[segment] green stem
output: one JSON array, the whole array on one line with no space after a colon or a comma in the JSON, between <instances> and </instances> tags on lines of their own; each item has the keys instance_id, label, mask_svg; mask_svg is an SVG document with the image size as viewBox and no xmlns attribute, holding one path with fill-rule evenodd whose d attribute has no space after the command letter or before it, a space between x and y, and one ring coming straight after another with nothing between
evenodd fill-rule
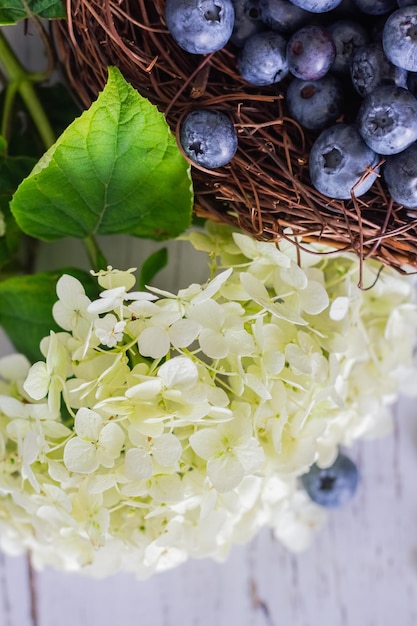
<instances>
[{"instance_id":1,"label":"green stem","mask_svg":"<svg viewBox=\"0 0 417 626\"><path fill-rule=\"evenodd\" d=\"M93 235L90 235L83 239L83 242L87 251L87 252L91 267L94 271L98 271L101 269L106 269L108 265L107 261L101 250L98 245L96 240Z\"/></svg>"},{"instance_id":2,"label":"green stem","mask_svg":"<svg viewBox=\"0 0 417 626\"><path fill-rule=\"evenodd\" d=\"M1 134L8 142L10 139L10 130L13 107L15 96L17 91L17 87L16 83L12 83L7 85L5 92L5 95L3 111L1 129Z\"/></svg>"},{"instance_id":3,"label":"green stem","mask_svg":"<svg viewBox=\"0 0 417 626\"><path fill-rule=\"evenodd\" d=\"M32 74L26 71L20 63L4 35L0 30L0 60L9 79L9 86L14 85L16 89L20 94L35 124L46 149L48 149L55 141L55 136L51 126L37 95L33 83L34 79L39 79L40 74Z\"/></svg>"}]
</instances>

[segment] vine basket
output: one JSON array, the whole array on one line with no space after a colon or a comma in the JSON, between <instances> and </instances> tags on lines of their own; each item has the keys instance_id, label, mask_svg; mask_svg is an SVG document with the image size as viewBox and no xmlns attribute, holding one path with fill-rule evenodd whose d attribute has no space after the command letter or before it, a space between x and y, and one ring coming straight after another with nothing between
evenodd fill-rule
<instances>
[{"instance_id":1,"label":"vine basket","mask_svg":"<svg viewBox=\"0 0 417 626\"><path fill-rule=\"evenodd\" d=\"M218 52L205 56L191 55L180 49L168 33L164 19L164 0L67 0L68 19L54 24L54 41L72 87L84 106L89 106L103 88L107 79L107 66L116 65L128 81L163 112L173 132L178 135L181 121L186 114L198 108L210 108L224 111L233 122L238 133L239 145L237 153L229 166L209 171L193 164L192 173L195 195L195 215L237 226L259 240L278 241L287 235L289 228L301 242L320 242L336 249L356 252L361 260L370 257L397 269L417 268L417 212L408 211L392 201L380 177L363 197L356 198L353 191L351 200L345 201L328 199L311 186L308 170L309 151L317 134L305 131L288 114L285 98L285 84L259 88L248 84L240 76L236 68L237 49L230 44Z\"/></svg>"}]
</instances>

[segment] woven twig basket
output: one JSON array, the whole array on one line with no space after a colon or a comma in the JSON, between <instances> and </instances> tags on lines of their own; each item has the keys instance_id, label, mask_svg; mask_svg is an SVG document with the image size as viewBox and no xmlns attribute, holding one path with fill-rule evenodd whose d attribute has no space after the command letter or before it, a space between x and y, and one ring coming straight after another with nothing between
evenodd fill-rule
<instances>
[{"instance_id":1,"label":"woven twig basket","mask_svg":"<svg viewBox=\"0 0 417 626\"><path fill-rule=\"evenodd\" d=\"M320 194L311 186L308 170L309 150L317 134L304 131L288 114L285 99L285 84L266 88L253 87L242 79L236 69L237 49L230 45L213 54L205 56L191 55L181 50L169 35L164 22L164 0L67 0L68 20L56 23L54 32L57 49L73 89L87 107L106 84L108 65L117 66L128 81L164 113L172 130L178 134L181 121L185 114L198 108L212 108L226 112L235 125L239 135L239 148L231 164L217 170L207 170L194 166L192 170L195 193L195 211L197 215L238 226L258 239L278 241L289 228L304 241L319 241L337 248L356 252L361 259L373 257L388 265L399 269L405 265L417 268L417 218L392 201L382 180L378 180L366 195L348 201L332 200Z\"/></svg>"}]
</instances>

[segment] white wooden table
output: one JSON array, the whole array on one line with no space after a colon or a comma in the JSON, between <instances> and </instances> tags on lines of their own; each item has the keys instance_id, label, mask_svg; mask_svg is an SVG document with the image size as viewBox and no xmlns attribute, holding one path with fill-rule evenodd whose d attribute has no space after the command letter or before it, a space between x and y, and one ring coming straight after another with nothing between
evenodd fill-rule
<instances>
[{"instance_id":1,"label":"white wooden table","mask_svg":"<svg viewBox=\"0 0 417 626\"><path fill-rule=\"evenodd\" d=\"M140 583L131 575L119 575L100 581L48 569L42 572L33 571L26 557L8 557L0 554L0 626L316 626L417 626L417 402L401 400L396 408L396 429L394 435L378 441L361 443L350 452L360 467L362 480L359 492L351 505L330 514L328 524L317 534L311 549L300 555L293 555L272 539L268 531L261 532L250 545L234 547L226 563L220 564L208 560L190 561L176 569ZM173 289L205 278L205 267L199 257L191 257L184 244L171 246L171 263L157 281L159 287ZM112 264L121 268L138 265L149 249L150 243L113 238L106 245ZM54 268L69 262L61 243L43 248L40 267ZM11 349L5 337L0 337L0 354L4 355ZM77 265L84 256L75 245L72 252Z\"/></svg>"}]
</instances>

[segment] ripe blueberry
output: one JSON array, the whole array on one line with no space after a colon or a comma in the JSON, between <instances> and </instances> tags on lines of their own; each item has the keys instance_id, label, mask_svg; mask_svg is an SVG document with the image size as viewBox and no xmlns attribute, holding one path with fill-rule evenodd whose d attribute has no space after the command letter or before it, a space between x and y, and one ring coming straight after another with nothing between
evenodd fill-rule
<instances>
[{"instance_id":1,"label":"ripe blueberry","mask_svg":"<svg viewBox=\"0 0 417 626\"><path fill-rule=\"evenodd\" d=\"M286 33L293 32L300 28L310 20L311 16L309 12L301 8L296 6L287 0L260 0L259 5L261 13L261 17L266 26L277 32Z\"/></svg>"},{"instance_id":2,"label":"ripe blueberry","mask_svg":"<svg viewBox=\"0 0 417 626\"><path fill-rule=\"evenodd\" d=\"M338 123L322 131L311 148L309 161L310 177L312 184L318 191L329 197L339 199L350 199L353 193L357 198L367 192L377 177L377 171L376 166L379 160L378 156L362 139L354 125L342 123Z\"/></svg>"},{"instance_id":3,"label":"ripe blueberry","mask_svg":"<svg viewBox=\"0 0 417 626\"><path fill-rule=\"evenodd\" d=\"M205 54L217 51L227 43L231 36L234 24L234 10L231 0L166 0L165 13L166 23L172 37L181 48L192 54Z\"/></svg>"},{"instance_id":4,"label":"ripe blueberry","mask_svg":"<svg viewBox=\"0 0 417 626\"><path fill-rule=\"evenodd\" d=\"M291 73L298 78L306 80L317 80L325 75L329 70L335 60L336 50L331 34L327 29L319 25L310 24L300 29L293 34L287 44L287 57L288 67Z\"/></svg>"},{"instance_id":5,"label":"ripe blueberry","mask_svg":"<svg viewBox=\"0 0 417 626\"><path fill-rule=\"evenodd\" d=\"M338 20L328 27L334 42L336 50L336 54L334 62L330 71L348 75L350 71L350 63L353 52L359 47L367 43L369 39L368 35L364 27L357 22L350 20Z\"/></svg>"},{"instance_id":6,"label":"ripe blueberry","mask_svg":"<svg viewBox=\"0 0 417 626\"><path fill-rule=\"evenodd\" d=\"M400 153L388 158L383 170L384 178L391 196L398 203L409 209L417 207L417 144L415 143Z\"/></svg>"},{"instance_id":7,"label":"ripe blueberry","mask_svg":"<svg viewBox=\"0 0 417 626\"><path fill-rule=\"evenodd\" d=\"M362 13L373 15L385 15L390 12L394 10L397 6L396 0L354 0L354 2Z\"/></svg>"},{"instance_id":8,"label":"ripe blueberry","mask_svg":"<svg viewBox=\"0 0 417 626\"><path fill-rule=\"evenodd\" d=\"M357 121L359 131L363 139L374 151L384 155L397 154L417 140L417 99L406 89L390 85L385 85L376 88L364 98L358 112Z\"/></svg>"},{"instance_id":9,"label":"ripe blueberry","mask_svg":"<svg viewBox=\"0 0 417 626\"><path fill-rule=\"evenodd\" d=\"M290 0L293 4L308 11L312 13L322 13L330 11L336 8L340 3L341 5L342 0Z\"/></svg>"},{"instance_id":10,"label":"ripe blueberry","mask_svg":"<svg viewBox=\"0 0 417 626\"><path fill-rule=\"evenodd\" d=\"M236 151L238 142L235 129L231 121L223 112L203 109L191 112L184 120L180 132L180 142L186 154L196 163L204 167L209 169L221 167L227 164L233 157Z\"/></svg>"},{"instance_id":11,"label":"ripe blueberry","mask_svg":"<svg viewBox=\"0 0 417 626\"><path fill-rule=\"evenodd\" d=\"M329 468L321 468L314 464L309 471L301 477L301 482L309 497L318 505L328 508L337 508L346 504L355 495L359 481L359 474L357 466L350 458L340 452L334 463Z\"/></svg>"},{"instance_id":12,"label":"ripe blueberry","mask_svg":"<svg viewBox=\"0 0 417 626\"><path fill-rule=\"evenodd\" d=\"M286 59L286 41L281 34L271 31L266 31L256 34L248 38L240 52L237 62L237 66L241 75L247 82L259 86L268 85L279 82L288 74L288 67Z\"/></svg>"},{"instance_id":13,"label":"ripe blueberry","mask_svg":"<svg viewBox=\"0 0 417 626\"><path fill-rule=\"evenodd\" d=\"M238 47L242 47L247 39L252 35L265 29L265 25L261 19L261 15L257 0L232 0L235 13L234 27L230 39L231 42Z\"/></svg>"},{"instance_id":14,"label":"ripe blueberry","mask_svg":"<svg viewBox=\"0 0 417 626\"><path fill-rule=\"evenodd\" d=\"M382 40L385 53L388 58L393 64L413 72L417 71L417 6L406 6L395 11L387 18L383 30L383 36Z\"/></svg>"},{"instance_id":15,"label":"ripe blueberry","mask_svg":"<svg viewBox=\"0 0 417 626\"><path fill-rule=\"evenodd\" d=\"M376 42L372 42L358 48L352 54L350 69L352 83L356 91L362 96L373 91L377 86L391 84L406 88L407 86L407 71L392 64L388 59L385 54L381 43Z\"/></svg>"},{"instance_id":16,"label":"ripe blueberry","mask_svg":"<svg viewBox=\"0 0 417 626\"><path fill-rule=\"evenodd\" d=\"M305 81L295 78L289 84L286 95L287 104L291 116L305 128L313 130L321 129L335 122L342 112L344 97L343 90L340 82L334 75L329 74L316 81Z\"/></svg>"}]
</instances>

